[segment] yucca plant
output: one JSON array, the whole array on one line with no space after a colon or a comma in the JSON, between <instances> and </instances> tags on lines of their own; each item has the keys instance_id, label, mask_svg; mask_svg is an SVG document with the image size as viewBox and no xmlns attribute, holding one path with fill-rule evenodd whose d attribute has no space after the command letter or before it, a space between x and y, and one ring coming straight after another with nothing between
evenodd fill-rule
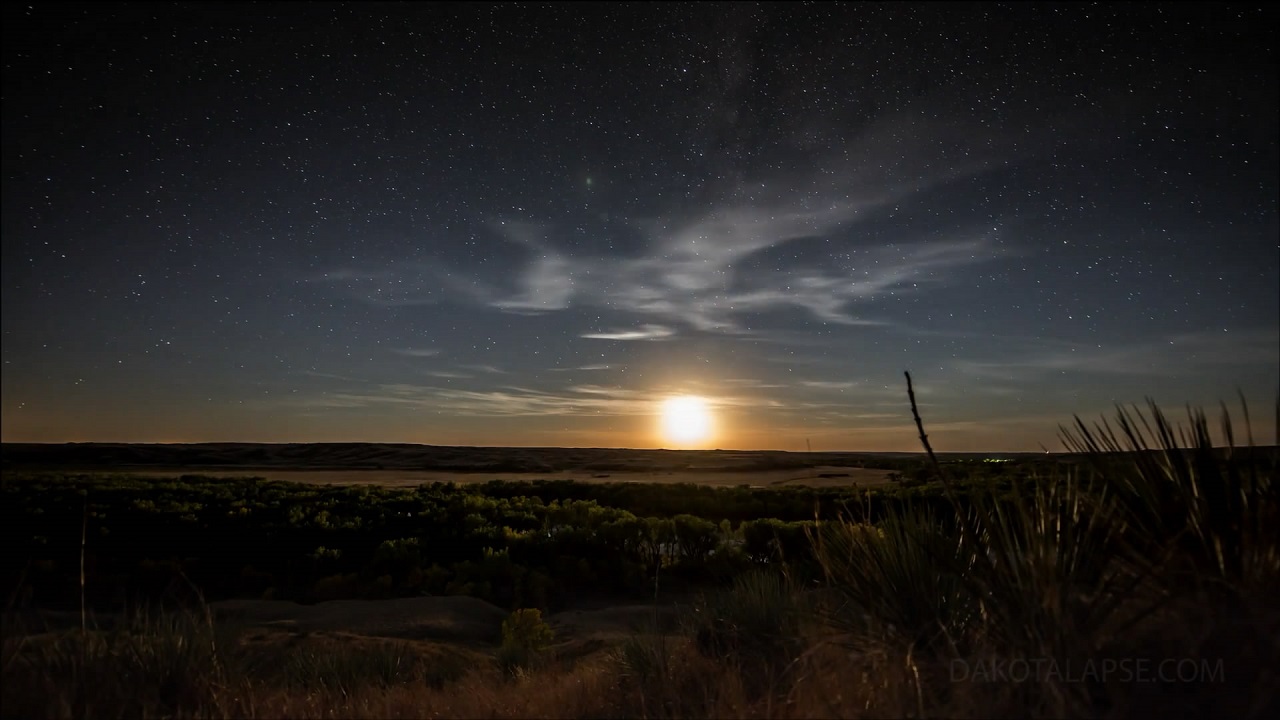
<instances>
[{"instance_id":1,"label":"yucca plant","mask_svg":"<svg viewBox=\"0 0 1280 720\"><path fill-rule=\"evenodd\" d=\"M821 614L826 624L843 634L854 644L890 633L921 648L930 648L943 640L966 634L978 611L974 596L962 580L962 574L974 561L974 553L927 510L910 505L890 508L878 528L842 520L825 523L814 534L815 552L831 592Z\"/></svg>"},{"instance_id":2,"label":"yucca plant","mask_svg":"<svg viewBox=\"0 0 1280 720\"><path fill-rule=\"evenodd\" d=\"M826 623L872 652L906 652L926 674L930 662L1014 659L1051 661L1061 668L1106 658L1131 657L1144 651L1143 638L1198 617L1180 586L1212 584L1220 596L1263 598L1279 577L1275 456L1234 451L1230 417L1223 411L1224 450L1215 449L1204 413L1190 412L1190 430L1175 428L1152 402L1148 417L1122 410L1117 434L1105 420L1092 431L1077 418L1078 433L1064 433L1068 447L1085 454L1085 470L1035 478L1002 491L979 482L960 487L939 470L914 402L908 374L908 392L922 443L935 467L954 515L943 519L909 505L893 508L875 531L847 522L827 523L812 539L835 603L827 605ZM1013 689L1027 715L1092 715L1117 691L1102 680L1086 682L1047 673ZM1200 646L1183 644L1178 652L1193 658Z\"/></svg>"},{"instance_id":3,"label":"yucca plant","mask_svg":"<svg viewBox=\"0 0 1280 720\"><path fill-rule=\"evenodd\" d=\"M659 633L656 628L645 628L653 631L629 635L616 650L616 657L622 668L624 676L641 687L664 680L670 675L670 648L667 636Z\"/></svg>"},{"instance_id":4,"label":"yucca plant","mask_svg":"<svg viewBox=\"0 0 1280 720\"><path fill-rule=\"evenodd\" d=\"M760 657L771 663L781 659L796 643L801 633L802 603L797 592L780 573L767 569L754 569L736 578L731 587L708 594L695 606L691 619L699 650L711 657L744 656Z\"/></svg>"},{"instance_id":5,"label":"yucca plant","mask_svg":"<svg viewBox=\"0 0 1280 720\"><path fill-rule=\"evenodd\" d=\"M1083 454L1091 471L1106 481L1124 516L1126 541L1153 554L1174 547L1178 558L1169 575L1181 581L1209 581L1217 594L1235 595L1275 591L1280 573L1280 535L1275 529L1280 516L1278 467L1274 453L1253 448L1246 404L1244 413L1250 444L1245 452L1235 448L1231 418L1224 404L1221 421L1226 448L1215 448L1205 412L1188 408L1189 427L1174 426L1154 402L1148 399L1148 413L1119 407L1117 416L1118 432L1105 422L1090 429L1077 417L1074 430L1062 429L1063 443L1071 450Z\"/></svg>"},{"instance_id":6,"label":"yucca plant","mask_svg":"<svg viewBox=\"0 0 1280 720\"><path fill-rule=\"evenodd\" d=\"M1103 486L1072 474L1037 479L1031 489L1003 497L979 491L970 500L984 509L978 529L989 561L973 565L963 579L982 607L982 621L962 652L979 658L986 654L1002 658L1052 662L1059 668L1084 666L1087 662L1118 653L1125 633L1158 609L1163 597L1144 598L1145 587L1151 582L1158 566L1148 559L1125 552L1119 539L1123 521ZM1021 690L1030 715L1089 715L1106 689L1101 685L1046 673L1035 676Z\"/></svg>"}]
</instances>

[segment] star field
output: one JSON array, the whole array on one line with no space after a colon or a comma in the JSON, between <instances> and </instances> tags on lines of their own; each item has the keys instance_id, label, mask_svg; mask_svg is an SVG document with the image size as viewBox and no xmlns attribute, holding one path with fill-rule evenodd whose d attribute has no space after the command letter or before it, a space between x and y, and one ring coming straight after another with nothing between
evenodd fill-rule
<instances>
[{"instance_id":1,"label":"star field","mask_svg":"<svg viewBox=\"0 0 1280 720\"><path fill-rule=\"evenodd\" d=\"M1249 398L1257 436L1271 437L1280 363L1277 80L1273 12L1237 4L884 3L502 4L188 3L6 5L3 59L3 441L358 441L442 444L658 447L656 403L674 392L707 397L722 430L711 445L724 448L915 450L901 371L911 370L936 449L1027 450L1057 446L1057 425L1151 397L1172 408Z\"/></svg>"}]
</instances>

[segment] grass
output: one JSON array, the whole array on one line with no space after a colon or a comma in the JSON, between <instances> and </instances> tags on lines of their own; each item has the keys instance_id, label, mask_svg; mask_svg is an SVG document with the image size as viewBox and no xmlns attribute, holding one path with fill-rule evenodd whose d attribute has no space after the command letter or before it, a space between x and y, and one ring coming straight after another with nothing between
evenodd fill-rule
<instances>
[{"instance_id":1,"label":"grass","mask_svg":"<svg viewBox=\"0 0 1280 720\"><path fill-rule=\"evenodd\" d=\"M1086 463L1020 486L948 488L952 513L906 504L874 527L849 518L818 524L810 537L822 573L808 584L773 570L754 570L692 604L679 628L644 627L598 652L555 663L555 639L537 611L519 611L508 618L491 662L462 663L401 641L340 642L263 657L233 628L216 623L206 611L140 614L112 629L62 633L6 628L3 647L4 717L696 717L1188 717L1193 716L1270 717L1280 699L1273 689L1280 674L1280 613L1271 608L1280 588L1280 512L1276 457L1235 445L1232 420L1224 407L1220 426L1227 447L1215 447L1206 414L1189 410L1187 424L1179 427L1153 405L1119 410L1115 421L1063 429L1067 447L1085 454Z\"/></svg>"},{"instance_id":2,"label":"grass","mask_svg":"<svg viewBox=\"0 0 1280 720\"><path fill-rule=\"evenodd\" d=\"M184 708L202 708L201 713L230 714L234 708L225 702L232 675L227 648L233 640L234 628L214 623L208 612L141 612L113 627L56 631L39 633L7 622L3 651L5 696L3 710L5 717L123 717L182 716Z\"/></svg>"}]
</instances>

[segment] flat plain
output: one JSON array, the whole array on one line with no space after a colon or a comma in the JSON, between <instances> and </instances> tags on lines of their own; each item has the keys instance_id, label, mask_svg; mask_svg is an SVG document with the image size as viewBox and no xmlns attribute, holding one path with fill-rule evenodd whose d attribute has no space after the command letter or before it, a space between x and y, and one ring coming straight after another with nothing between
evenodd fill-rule
<instances>
[{"instance_id":1,"label":"flat plain","mask_svg":"<svg viewBox=\"0 0 1280 720\"><path fill-rule=\"evenodd\" d=\"M0 451L5 469L53 469L80 472L119 472L150 477L167 477L194 474L230 477L256 476L268 479L323 484L377 485L399 487L440 482L471 483L495 480L568 480L584 482L690 483L717 486L874 486L887 482L896 460L913 457L905 453L882 453L613 449L591 448L493 448L364 443L296 444L205 443L199 444L121 444L99 443L40 444L5 443Z\"/></svg>"},{"instance_id":2,"label":"flat plain","mask_svg":"<svg viewBox=\"0 0 1280 720\"><path fill-rule=\"evenodd\" d=\"M600 472L568 471L542 472L452 472L448 471L307 469L266 467L262 468L212 468L207 465L165 468L123 467L119 471L141 477L171 477L192 474L215 475L221 477L258 477L270 480L320 484L404 487L435 483L479 483L494 480L510 481L555 480L596 483L689 483L713 486L730 486L773 487L787 485L826 487L855 485L861 487L880 485L888 482L889 470L839 466L821 466L792 470L749 470L699 471L695 470Z\"/></svg>"}]
</instances>

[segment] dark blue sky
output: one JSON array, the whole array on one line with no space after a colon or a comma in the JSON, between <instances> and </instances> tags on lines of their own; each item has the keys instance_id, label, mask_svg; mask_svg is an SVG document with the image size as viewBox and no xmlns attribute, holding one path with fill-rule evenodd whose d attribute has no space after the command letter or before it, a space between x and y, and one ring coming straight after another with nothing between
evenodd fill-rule
<instances>
[{"instance_id":1,"label":"dark blue sky","mask_svg":"<svg viewBox=\"0 0 1280 720\"><path fill-rule=\"evenodd\" d=\"M1057 446L1057 425L1151 397L1172 409L1249 398L1258 436L1271 438L1280 367L1280 248L1274 16L1248 5L1028 3L349 4L6 5L3 56L3 440L11 441L373 441L487 445L660 446L654 407L674 392L704 396L715 410L714 448L916 449L901 372L912 371L936 449L1026 450Z\"/></svg>"}]
</instances>

